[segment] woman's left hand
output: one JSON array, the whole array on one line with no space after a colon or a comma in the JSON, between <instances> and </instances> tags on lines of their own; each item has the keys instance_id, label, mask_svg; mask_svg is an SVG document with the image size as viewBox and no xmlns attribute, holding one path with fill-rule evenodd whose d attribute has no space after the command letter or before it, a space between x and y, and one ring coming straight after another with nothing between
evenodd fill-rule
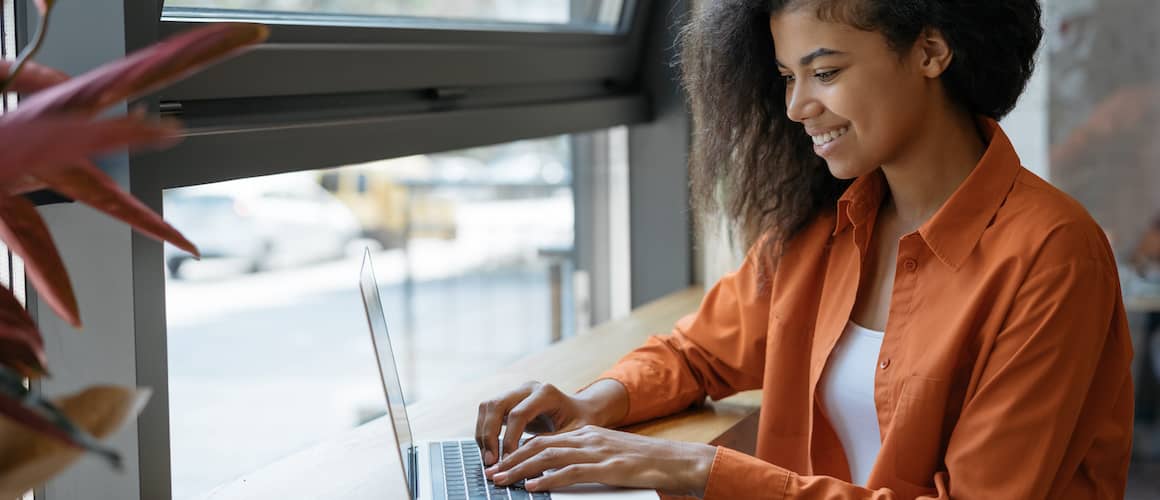
<instances>
[{"instance_id":1,"label":"woman's left hand","mask_svg":"<svg viewBox=\"0 0 1160 500\"><path fill-rule=\"evenodd\" d=\"M592 426L586 426L579 429L561 434L535 436L484 472L498 485L505 486L527 478L525 488L530 491L545 491L579 483L600 483L613 486L656 489L671 494L699 496L703 494L717 449L709 445L664 440Z\"/></svg>"}]
</instances>

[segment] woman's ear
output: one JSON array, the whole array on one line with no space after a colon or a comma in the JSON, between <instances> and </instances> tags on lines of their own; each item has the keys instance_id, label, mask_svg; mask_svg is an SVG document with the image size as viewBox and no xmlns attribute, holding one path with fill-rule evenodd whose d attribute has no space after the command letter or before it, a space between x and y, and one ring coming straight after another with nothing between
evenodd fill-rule
<instances>
[{"instance_id":1,"label":"woman's ear","mask_svg":"<svg viewBox=\"0 0 1160 500\"><path fill-rule=\"evenodd\" d=\"M916 43L916 48L919 54L921 72L928 78L938 78L946 71L953 59L953 53L944 36L940 31L928 28L921 33Z\"/></svg>"}]
</instances>

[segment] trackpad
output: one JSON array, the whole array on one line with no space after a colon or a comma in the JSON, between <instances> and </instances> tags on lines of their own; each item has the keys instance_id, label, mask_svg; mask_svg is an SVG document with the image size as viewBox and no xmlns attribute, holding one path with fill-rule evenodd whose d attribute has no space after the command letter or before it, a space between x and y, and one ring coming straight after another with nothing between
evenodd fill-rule
<instances>
[{"instance_id":1,"label":"trackpad","mask_svg":"<svg viewBox=\"0 0 1160 500\"><path fill-rule=\"evenodd\" d=\"M615 500L655 500L660 498L654 490L627 489L612 487L596 483L584 483L551 490L551 496L553 500L598 500L602 499Z\"/></svg>"}]
</instances>

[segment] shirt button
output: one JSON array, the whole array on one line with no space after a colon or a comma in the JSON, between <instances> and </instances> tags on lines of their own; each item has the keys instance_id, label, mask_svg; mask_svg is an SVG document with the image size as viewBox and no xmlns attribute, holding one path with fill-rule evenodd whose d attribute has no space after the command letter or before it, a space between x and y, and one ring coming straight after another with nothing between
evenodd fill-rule
<instances>
[{"instance_id":1,"label":"shirt button","mask_svg":"<svg viewBox=\"0 0 1160 500\"><path fill-rule=\"evenodd\" d=\"M908 271L912 272L916 270L917 266L917 262L911 258L909 258L904 261L904 268Z\"/></svg>"},{"instance_id":2,"label":"shirt button","mask_svg":"<svg viewBox=\"0 0 1160 500\"><path fill-rule=\"evenodd\" d=\"M882 370L886 370L890 365L890 359L888 358L883 360L880 363L880 367Z\"/></svg>"}]
</instances>

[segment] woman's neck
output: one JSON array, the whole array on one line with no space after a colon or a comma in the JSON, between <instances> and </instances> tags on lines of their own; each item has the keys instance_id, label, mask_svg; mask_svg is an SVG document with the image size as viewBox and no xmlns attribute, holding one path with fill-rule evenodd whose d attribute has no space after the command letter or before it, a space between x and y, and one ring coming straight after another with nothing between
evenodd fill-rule
<instances>
[{"instance_id":1,"label":"woman's neck","mask_svg":"<svg viewBox=\"0 0 1160 500\"><path fill-rule=\"evenodd\" d=\"M969 175L986 151L986 146L973 117L965 112L952 111L945 113L937 113L920 127L916 139L898 160L882 167L889 189L889 194L883 207L884 215L897 217L901 227L907 228L906 233L914 231L933 215Z\"/></svg>"}]
</instances>

